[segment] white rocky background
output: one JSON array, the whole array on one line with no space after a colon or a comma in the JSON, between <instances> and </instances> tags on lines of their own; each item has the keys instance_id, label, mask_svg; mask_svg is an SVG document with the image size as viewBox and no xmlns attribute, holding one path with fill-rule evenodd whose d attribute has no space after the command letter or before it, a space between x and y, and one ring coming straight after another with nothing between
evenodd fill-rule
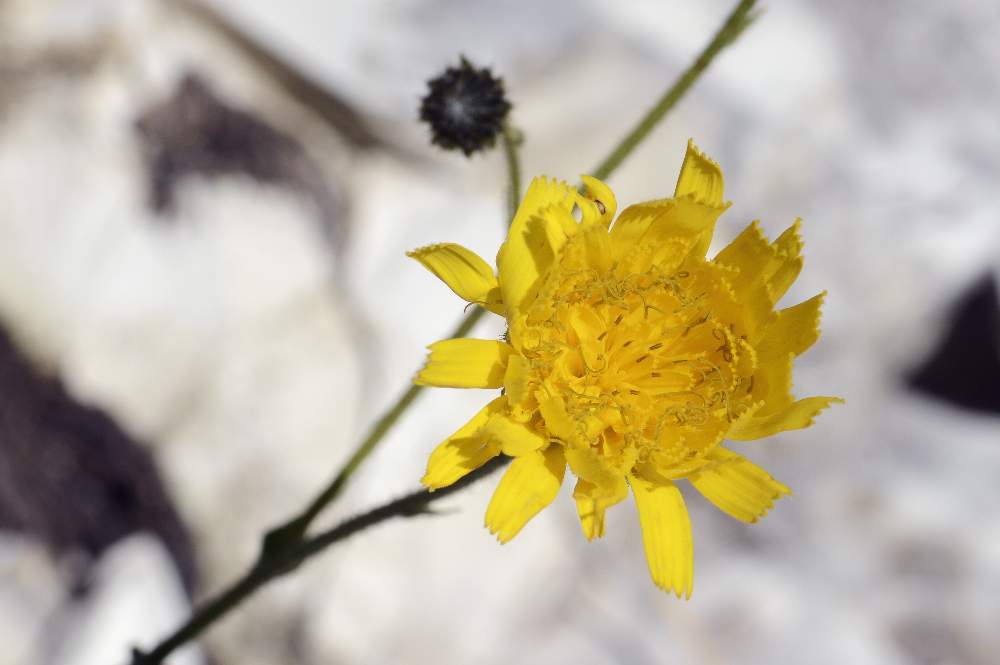
<instances>
[{"instance_id":1,"label":"white rocky background","mask_svg":"<svg viewBox=\"0 0 1000 665\"><path fill-rule=\"evenodd\" d=\"M106 409L130 434L150 447L195 544L202 597L222 587L252 561L261 532L292 513L328 478L420 364L425 345L445 335L462 315L462 302L402 254L406 249L447 239L491 257L503 234L503 169L499 153L467 159L431 149L415 116L426 79L463 54L503 75L526 141L524 171L573 179L593 166L702 45L731 6L729 2L548 2L206 0L214 19L193 0L3 0L0 17L0 319L39 368L63 380L77 400ZM629 501L611 511L605 540L588 544L580 534L568 489L510 545L498 546L480 524L494 479L449 499L444 516L392 523L359 536L264 591L171 663L533 663L990 664L1000 652L1000 418L959 409L909 391L902 378L941 338L952 302L976 278L1000 266L1000 39L1000 8L991 0L942 3L775 1L611 181L622 204L670 194L688 136L723 165L733 206L720 222L719 245L755 218L773 235L801 215L808 263L788 302L828 289L823 338L798 364L797 392L845 396L810 429L739 447L796 491L760 523L748 528L690 495L696 546L696 593L687 603L657 591L648 580L634 508ZM68 592L71 565L26 534L0 531L0 664L124 664L130 644L148 645L187 616L189 603L162 544L144 533L122 540L95 561L91 589L82 599ZM197 72L226 104L251 112L295 139L348 203L340 218L348 239L335 247L314 202L295 190L237 175L183 180L168 216L149 210L146 167L134 120L170 95L189 72ZM359 474L326 523L414 488L427 453L488 396L441 390L427 393ZM380 139L376 148L359 149L292 95L219 29L231 26L355 108ZM496 336L499 326L483 324L477 334Z\"/></svg>"}]
</instances>

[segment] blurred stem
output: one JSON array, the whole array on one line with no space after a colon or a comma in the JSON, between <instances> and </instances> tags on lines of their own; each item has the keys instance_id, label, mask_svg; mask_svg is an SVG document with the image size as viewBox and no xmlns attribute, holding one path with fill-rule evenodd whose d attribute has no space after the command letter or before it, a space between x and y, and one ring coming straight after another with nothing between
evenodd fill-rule
<instances>
[{"instance_id":1,"label":"blurred stem","mask_svg":"<svg viewBox=\"0 0 1000 665\"><path fill-rule=\"evenodd\" d=\"M375 449L378 444L411 405L425 387L411 383L391 407L374 424L367 435L333 479L298 516L268 532L264 539L261 558L266 558L271 552L283 550L300 542L311 524L322 511L341 494L351 476ZM475 306L465 317L451 334L450 338L463 337L469 333L487 310Z\"/></svg>"},{"instance_id":2,"label":"blurred stem","mask_svg":"<svg viewBox=\"0 0 1000 665\"><path fill-rule=\"evenodd\" d=\"M508 225L512 222L520 201L521 179L520 161L517 148L523 143L523 136L520 131L506 123L503 132L503 144L508 171L508 209L507 221Z\"/></svg>"},{"instance_id":3,"label":"blurred stem","mask_svg":"<svg viewBox=\"0 0 1000 665\"><path fill-rule=\"evenodd\" d=\"M394 517L410 517L426 513L430 504L460 490L497 469L509 460L501 455L450 486L431 493L424 490L416 492L343 522L335 528L307 538L307 530L318 515L341 494L350 478L424 389L420 386L410 385L395 403L376 423L334 478L299 515L265 534L259 556L252 568L228 588L196 609L188 621L149 652L133 651L132 665L149 665L161 663L166 656L221 618L264 584L297 568L305 560L355 533ZM606 180L647 136L704 72L717 55L743 32L754 18L751 13L756 0L743 0L737 5L702 52L635 127L593 172L594 177ZM504 150L508 166L509 206L508 224L512 220L520 201L520 164L517 150L521 141L520 133L506 125L503 134ZM462 337L469 333L486 311L475 306L452 333L451 337Z\"/></svg>"},{"instance_id":4,"label":"blurred stem","mask_svg":"<svg viewBox=\"0 0 1000 665\"><path fill-rule=\"evenodd\" d=\"M711 40L692 63L660 98L634 128L592 173L593 177L603 180L608 178L648 135L706 70L712 62L725 48L733 43L753 21L756 16L751 13L757 0L742 0L732 11Z\"/></svg>"},{"instance_id":5,"label":"blurred stem","mask_svg":"<svg viewBox=\"0 0 1000 665\"><path fill-rule=\"evenodd\" d=\"M148 652L133 649L131 665L152 665L162 663L169 654L199 634L265 584L294 570L307 559L358 532L396 517L411 517L433 513L428 509L431 504L459 491L492 473L506 464L509 459L501 455L449 486L431 492L425 489L416 491L342 522L333 528L308 538L266 560L260 560L240 578L213 598L198 607L188 621Z\"/></svg>"}]
</instances>

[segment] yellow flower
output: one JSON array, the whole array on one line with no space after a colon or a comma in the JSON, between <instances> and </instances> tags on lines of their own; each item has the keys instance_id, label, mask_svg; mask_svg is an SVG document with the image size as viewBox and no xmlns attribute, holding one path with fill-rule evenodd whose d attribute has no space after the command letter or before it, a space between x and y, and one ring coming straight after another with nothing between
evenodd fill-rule
<instances>
[{"instance_id":1,"label":"yellow flower","mask_svg":"<svg viewBox=\"0 0 1000 665\"><path fill-rule=\"evenodd\" d=\"M796 400L791 395L792 360L816 342L823 293L790 308L773 310L802 268L799 221L771 243L754 222L712 260L705 259L717 218L729 205L723 203L723 176L718 166L689 143L673 198L646 202L626 208L612 225L617 203L608 185L585 176L586 197L566 184L538 177L532 181L497 256L498 277L482 258L457 244L432 245L409 253L464 299L507 318L505 340L451 339L431 344L428 361L414 381L420 385L504 390L433 452L422 482L430 489L446 487L501 452L514 458L493 495L484 523L504 543L558 495L567 463L577 480L573 495L586 538L603 536L606 509L625 498L630 486L637 505L649 569L656 586L690 597L693 574L693 546L688 514L676 481L685 479L718 508L740 521L754 522L791 490L756 465L721 445L724 439L744 441L810 425L814 416L838 398L814 397Z\"/></svg>"}]
</instances>

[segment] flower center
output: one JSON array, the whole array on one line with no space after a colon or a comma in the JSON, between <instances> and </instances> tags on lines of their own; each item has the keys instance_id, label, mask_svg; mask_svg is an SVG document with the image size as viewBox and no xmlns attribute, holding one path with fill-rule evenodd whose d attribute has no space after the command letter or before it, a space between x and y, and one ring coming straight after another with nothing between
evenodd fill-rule
<instances>
[{"instance_id":1,"label":"flower center","mask_svg":"<svg viewBox=\"0 0 1000 665\"><path fill-rule=\"evenodd\" d=\"M604 271L591 267L588 262L565 259L550 278L518 331L524 357L529 361L534 384L543 388L544 393L561 397L567 414L578 429L578 445L588 445L625 472L635 465L653 460L658 468L682 473L700 465L701 458L718 444L736 413L735 390L748 379L741 375L739 356L744 346L735 333L735 325L720 318L713 301L714 280L704 262L693 261L667 269L654 265L641 272L629 272L634 266L612 266Z\"/></svg>"}]
</instances>

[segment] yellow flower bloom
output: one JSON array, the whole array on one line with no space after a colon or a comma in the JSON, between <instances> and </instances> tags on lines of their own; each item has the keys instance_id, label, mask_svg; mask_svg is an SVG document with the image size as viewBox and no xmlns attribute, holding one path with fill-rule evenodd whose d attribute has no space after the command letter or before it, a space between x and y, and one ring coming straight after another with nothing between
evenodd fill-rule
<instances>
[{"instance_id":1,"label":"yellow flower bloom","mask_svg":"<svg viewBox=\"0 0 1000 665\"><path fill-rule=\"evenodd\" d=\"M749 440L811 425L814 416L838 398L817 397L795 400L791 394L792 360L816 342L823 293L790 308L773 310L802 268L798 222L770 243L754 222L712 260L705 259L717 218L729 205L723 203L723 176L718 166L689 143L673 198L646 202L626 208L612 225L617 201L607 184L585 176L586 197L564 183L538 178L532 181L497 256L498 275L476 254L456 244L432 245L409 253L464 299L507 318L505 341L453 339L431 344L429 359L414 381L420 385L503 389L502 393L432 452L423 482L431 490L449 485L501 452L514 458L498 485L486 513L486 527L505 543L558 495L567 463L577 480L573 495L586 538L603 536L606 509L634 493L651 575L657 586L690 597L693 575L693 548L688 513L675 481L685 479L721 510L739 520L754 523L790 490L747 459L721 446L724 439Z\"/></svg>"}]
</instances>

